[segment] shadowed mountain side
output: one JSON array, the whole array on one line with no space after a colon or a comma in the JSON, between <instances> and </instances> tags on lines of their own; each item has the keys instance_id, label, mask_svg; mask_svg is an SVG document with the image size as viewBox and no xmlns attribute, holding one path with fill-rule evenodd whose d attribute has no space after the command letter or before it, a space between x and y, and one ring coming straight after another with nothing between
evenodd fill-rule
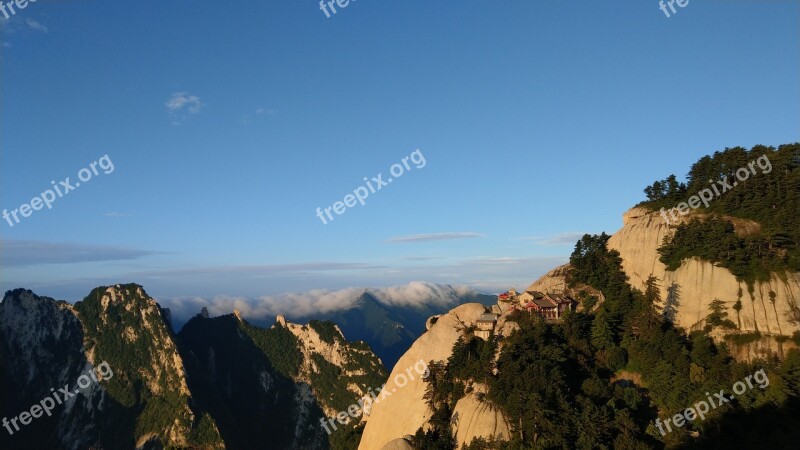
<instances>
[{"instance_id":1,"label":"shadowed mountain side","mask_svg":"<svg viewBox=\"0 0 800 450\"><path fill-rule=\"evenodd\" d=\"M318 424L322 414L307 385L298 385L280 373L246 333L241 330L239 321L233 314L210 319L196 316L185 325L178 336L180 348L186 362L189 386L197 402L215 419L228 449L274 448L279 449L304 448L327 448L327 440Z\"/></svg>"},{"instance_id":2,"label":"shadowed mountain side","mask_svg":"<svg viewBox=\"0 0 800 450\"><path fill-rule=\"evenodd\" d=\"M800 401L793 397L787 404L781 407L771 404L767 404L753 410L730 410L719 420L708 424L706 436L701 434L695 441L677 448L689 450L710 449L758 449L795 450L800 439ZM769 433L753 433L747 430L754 429L769 430ZM794 443L789 446L787 442Z\"/></svg>"}]
</instances>

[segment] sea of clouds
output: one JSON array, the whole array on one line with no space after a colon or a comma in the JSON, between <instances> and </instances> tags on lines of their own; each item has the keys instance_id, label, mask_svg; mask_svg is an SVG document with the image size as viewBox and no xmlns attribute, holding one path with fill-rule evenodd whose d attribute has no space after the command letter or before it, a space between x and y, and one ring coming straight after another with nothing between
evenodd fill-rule
<instances>
[{"instance_id":1,"label":"sea of clouds","mask_svg":"<svg viewBox=\"0 0 800 450\"><path fill-rule=\"evenodd\" d=\"M338 290L313 290L305 292L274 295L266 295L254 298L226 296L204 297L183 297L159 299L161 306L169 308L175 318L182 322L199 313L204 306L212 317L232 313L234 309L239 310L242 316L249 320L263 320L274 319L279 313L292 317L309 317L352 308L357 299L365 292L372 294L379 302L392 306L401 307L430 305L435 306L449 306L457 304L464 296L479 294L475 290L467 286L444 285L418 281L403 285L381 288L349 288Z\"/></svg>"}]
</instances>

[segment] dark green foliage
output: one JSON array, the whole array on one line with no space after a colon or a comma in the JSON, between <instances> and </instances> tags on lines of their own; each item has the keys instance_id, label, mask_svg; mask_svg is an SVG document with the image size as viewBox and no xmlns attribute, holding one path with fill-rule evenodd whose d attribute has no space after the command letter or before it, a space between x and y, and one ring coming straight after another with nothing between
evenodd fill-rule
<instances>
[{"instance_id":1,"label":"dark green foliage","mask_svg":"<svg viewBox=\"0 0 800 450\"><path fill-rule=\"evenodd\" d=\"M222 318L210 319L195 318L184 327L180 334L187 340L205 340L199 345L195 344L196 352L201 352L207 346L222 340L234 340L223 343L225 347L238 348L242 352L241 359L259 365L266 364L267 368L257 367L253 370L230 374L240 380L236 384L250 386L246 389L263 390L256 375L265 371L270 374L270 379L282 385L274 387L280 391L280 402L289 401L295 390L295 386L287 386L299 373L304 358L299 340L289 329L279 324L266 329L254 326L245 321L240 322L231 315ZM338 411L346 411L349 406L357 403L359 397L347 388L353 383L366 391L380 387L388 375L385 369L365 342L346 342L331 322L312 321L306 326L317 332L323 341L329 343L339 342L346 357L342 369L328 361L316 352L311 354L314 371L311 375L313 392L320 404ZM257 421L270 421L277 426L286 427L292 416L286 413L291 404L283 404L262 411L264 399L254 398L238 398L224 399L225 409L237 414L243 410L249 412L247 417L224 423L227 436L241 434L240 426L256 426ZM364 427L356 427L355 422L345 426L339 425L327 438L332 449L355 449ZM315 421L310 420L314 433L322 430ZM237 328L243 332L250 340L240 340ZM278 422L264 414L276 414L282 416ZM217 359L223 351L221 347L214 352ZM207 372L214 373L222 369L208 368ZM208 340L209 334L218 336L212 340ZM261 434L244 432L254 437ZM346 371L358 373L349 376ZM246 408L257 408L254 412ZM271 391L263 394L274 395ZM209 357L202 356L201 361ZM256 445L250 443L241 445Z\"/></svg>"},{"instance_id":2,"label":"dark green foliage","mask_svg":"<svg viewBox=\"0 0 800 450\"><path fill-rule=\"evenodd\" d=\"M319 334L321 340L329 344L333 344L337 340L342 340L342 336L336 328L336 326L333 322L327 321L311 320L307 325Z\"/></svg>"},{"instance_id":3,"label":"dark green foliage","mask_svg":"<svg viewBox=\"0 0 800 450\"><path fill-rule=\"evenodd\" d=\"M452 433L451 424L452 408L448 402L442 402L432 406L433 414L429 421L430 427L427 431L423 431L422 426L418 429L413 438L413 443L415 447L420 449L443 450L453 450L456 445L456 440Z\"/></svg>"},{"instance_id":4,"label":"dark green foliage","mask_svg":"<svg viewBox=\"0 0 800 450\"><path fill-rule=\"evenodd\" d=\"M710 201L708 208L700 206L701 212L753 220L761 225L760 231L745 237L735 236L732 225L723 219L713 219L705 223L700 221L679 227L672 242L665 242L662 248L662 260L672 271L687 257L696 256L717 263L729 269L739 278L749 283L767 279L770 272L787 270L795 272L800 271L800 181L800 165L797 161L800 154L800 143L781 145L777 150L771 147L755 146L749 151L741 147L729 148L698 160L691 168L685 189L680 186L668 194L662 189L651 186L645 190L648 200L641 204L654 210L672 208L704 189L710 188L709 180L723 180L730 185L738 184ZM736 180L735 171L745 167L751 174L746 181ZM753 160L759 163L747 169Z\"/></svg>"},{"instance_id":5,"label":"dark green foliage","mask_svg":"<svg viewBox=\"0 0 800 450\"><path fill-rule=\"evenodd\" d=\"M592 295L588 295L583 291L581 291L578 298L581 302L585 311L591 311L598 302L598 298Z\"/></svg>"},{"instance_id":6,"label":"dark green foliage","mask_svg":"<svg viewBox=\"0 0 800 450\"><path fill-rule=\"evenodd\" d=\"M623 392L620 401L611 401L618 407L616 423L620 432L613 440L613 448L637 448L652 437L659 440L647 443L651 447L719 448L719 442L728 442L724 448L757 448L746 444L738 447L735 442L756 444L764 435L774 448L793 448L799 435L800 417L797 402L800 383L800 352L792 350L782 365L775 361L762 361L760 366L737 363L728 354L724 345L718 347L706 333L699 331L687 336L654 310L652 305L656 295L655 289L648 289L649 295L630 288L621 288L611 281L623 277L621 266L615 263L616 255L605 248L605 236L584 237L573 255L573 265L581 268L570 272L571 279L594 280L607 299L597 311L588 337L596 349L596 365L618 370L623 359L622 354L609 356L616 348L627 353L626 371L639 374L646 389ZM704 421L696 421L685 426L681 431L700 431L701 438L693 441L683 432L674 432L662 437L646 419L665 418L680 412L705 397L706 392L730 391L734 383L757 371L764 366L770 379L770 387L763 390L758 387L737 398L733 405L713 410ZM716 300L711 305L707 323L713 326L734 327L722 301ZM596 448L606 447L604 434L594 431L588 434L580 431L576 448L591 441ZM580 387L589 398L596 398L603 393L592 376ZM760 338L758 333L727 335L729 343L744 344ZM773 433L774 425L770 422L781 423L785 432ZM609 327L611 317L619 320L620 327ZM559 407L557 402L542 406L553 409ZM651 428L646 437L640 434L647 426ZM721 437L724 432L734 435L735 439ZM498 364L502 375L505 368L502 359ZM657 280L649 279L648 286L654 286ZM567 401L573 406L577 399ZM546 430L546 420L540 427ZM590 408L583 415L592 413Z\"/></svg>"},{"instance_id":7,"label":"dark green foliage","mask_svg":"<svg viewBox=\"0 0 800 450\"><path fill-rule=\"evenodd\" d=\"M355 450L358 448L364 428L364 425L355 421L350 421L352 422L346 425L336 424L338 429L332 432L329 436L329 444L331 450Z\"/></svg>"},{"instance_id":8,"label":"dark green foliage","mask_svg":"<svg viewBox=\"0 0 800 450\"><path fill-rule=\"evenodd\" d=\"M733 344L741 346L758 341L762 338L761 333L757 332L751 332L749 333L742 333L730 334L725 336L725 340Z\"/></svg>"},{"instance_id":9,"label":"dark green foliage","mask_svg":"<svg viewBox=\"0 0 800 450\"><path fill-rule=\"evenodd\" d=\"M328 405L338 411L346 410L349 405L354 403L353 394L346 390L346 386L343 386L340 380L342 373L340 368L324 359L321 355L314 353L312 357L316 370L314 378L314 386L316 394ZM367 389L376 387L375 386L361 386Z\"/></svg>"},{"instance_id":10,"label":"dark green foliage","mask_svg":"<svg viewBox=\"0 0 800 450\"><path fill-rule=\"evenodd\" d=\"M430 427L427 431L423 431L422 426L418 429L413 438L413 444L420 449L429 449L451 450L455 448L456 442L452 433L451 424L452 411L458 399L463 396L465 389L465 382L452 375L449 365L442 361L429 361L428 366L428 375L424 379L427 388L423 397L433 414L429 421ZM459 348L455 361L461 362L465 354L470 354L470 347L461 341L453 346Z\"/></svg>"},{"instance_id":11,"label":"dark green foliage","mask_svg":"<svg viewBox=\"0 0 800 450\"><path fill-rule=\"evenodd\" d=\"M312 359L315 369L313 380L314 391L316 395L325 405L338 411L346 411L349 405L357 403L358 397L347 389L350 384L358 385L365 393L381 387L388 375L385 369L374 356L371 352L357 349L350 349L347 354L350 360L344 366L344 370L364 371L364 375L347 375L337 366L327 361L319 353L312 353Z\"/></svg>"},{"instance_id":12,"label":"dark green foliage","mask_svg":"<svg viewBox=\"0 0 800 450\"><path fill-rule=\"evenodd\" d=\"M501 450L509 448L508 444L504 441L494 438L487 439L482 437L478 437L473 439L471 443L463 447L463 450Z\"/></svg>"},{"instance_id":13,"label":"dark green foliage","mask_svg":"<svg viewBox=\"0 0 800 450\"><path fill-rule=\"evenodd\" d=\"M220 436L215 424L212 418L207 413L203 413L199 421L191 432L190 439L196 445L205 447L215 445L219 442Z\"/></svg>"},{"instance_id":14,"label":"dark green foliage","mask_svg":"<svg viewBox=\"0 0 800 450\"><path fill-rule=\"evenodd\" d=\"M179 372L165 365L159 370L153 368L154 359L158 354L170 355L177 351L173 345L171 332L163 320L160 310L138 284L114 285L120 300L101 302L108 286L97 287L86 297L74 305L82 322L87 344L94 347L96 360L108 362L115 375L103 385L110 398L127 409L115 418L120 423L135 423L134 432L136 437L151 434L166 442L165 430L175 425L176 420L184 429L191 430L193 424L188 420L184 412L189 401L189 396L174 387L181 383ZM143 321L148 321L149 327L145 326Z\"/></svg>"},{"instance_id":15,"label":"dark green foliage","mask_svg":"<svg viewBox=\"0 0 800 450\"><path fill-rule=\"evenodd\" d=\"M570 257L570 265L574 270L570 273L569 280L571 284L582 283L592 286L602 286L601 291L605 294L609 290L613 295L629 289L627 275L616 269L621 265L622 260L618 252L613 250L609 251L605 247L610 236L604 233L595 236L585 235L577 242L574 250Z\"/></svg>"},{"instance_id":16,"label":"dark green foliage","mask_svg":"<svg viewBox=\"0 0 800 450\"><path fill-rule=\"evenodd\" d=\"M659 304L661 300L660 295L660 291L658 283L658 278L651 274L646 281L646 285L645 289L644 296L645 301L652 305L656 309L660 311L660 306Z\"/></svg>"},{"instance_id":17,"label":"dark green foliage","mask_svg":"<svg viewBox=\"0 0 800 450\"><path fill-rule=\"evenodd\" d=\"M728 314L725 302L718 299L713 300L709 306L710 313L706 318L706 324L711 327L720 327L728 329L735 329L737 325L728 319Z\"/></svg>"},{"instance_id":18,"label":"dark green foliage","mask_svg":"<svg viewBox=\"0 0 800 450\"><path fill-rule=\"evenodd\" d=\"M613 347L608 350L607 355L607 359L606 366L613 371L617 371L623 369L627 364L628 357L627 356L627 352L624 348L618 347Z\"/></svg>"},{"instance_id":19,"label":"dark green foliage","mask_svg":"<svg viewBox=\"0 0 800 450\"><path fill-rule=\"evenodd\" d=\"M316 402L303 406L295 401L301 390L293 380L273 366L264 349L273 349L281 347L270 338L285 343L287 337L278 330L262 330L238 319L231 314L214 318L195 317L185 324L178 336L182 355L187 371L187 383L193 395L193 401L214 419L228 449L241 449L262 448L265 442L269 442L270 448L287 449L323 441L325 433L317 421L324 416ZM305 423L298 423L300 408L307 408L308 417ZM299 439L295 438L295 427L299 427ZM261 342L257 345L252 336L258 337Z\"/></svg>"},{"instance_id":20,"label":"dark green foliage","mask_svg":"<svg viewBox=\"0 0 800 450\"><path fill-rule=\"evenodd\" d=\"M768 281L772 272L781 272L787 268L794 269L788 266L790 254L786 249L771 245L767 238L760 236L741 237L736 234L733 223L727 220L716 217L711 217L703 220L697 219L678 225L674 235L670 238L666 236L663 244L658 250L660 254L660 261L666 265L668 270L673 271L680 267L683 260L692 257L698 257L718 264L728 269L739 279L747 282L751 285L756 281Z\"/></svg>"},{"instance_id":21,"label":"dark green foliage","mask_svg":"<svg viewBox=\"0 0 800 450\"><path fill-rule=\"evenodd\" d=\"M486 378L491 376L494 366L493 362L495 351L497 347L497 339L494 337L488 341L473 336L468 339L460 338L454 346L451 356L448 360L448 375L452 378L463 381L472 379L481 382L486 382Z\"/></svg>"},{"instance_id":22,"label":"dark green foliage","mask_svg":"<svg viewBox=\"0 0 800 450\"><path fill-rule=\"evenodd\" d=\"M280 373L289 378L297 376L303 357L299 347L298 339L293 333L284 327L280 326L275 326L266 329L253 326L244 321L242 328L253 341L264 353L272 364Z\"/></svg>"},{"instance_id":23,"label":"dark green foliage","mask_svg":"<svg viewBox=\"0 0 800 450\"><path fill-rule=\"evenodd\" d=\"M521 329L508 338L498 362L499 373L490 383L489 399L505 411L510 420L514 433L510 448L614 448L614 440L623 435L632 442L644 445L652 440L644 432L648 423L644 416L632 421L624 414L625 390L615 390L609 380L609 372L599 369L591 343L590 322L579 317L572 323L552 324L537 320L518 320ZM624 358L624 354L616 353L615 359Z\"/></svg>"},{"instance_id":24,"label":"dark green foliage","mask_svg":"<svg viewBox=\"0 0 800 450\"><path fill-rule=\"evenodd\" d=\"M680 304L680 286L674 282L667 287L667 296L664 302L663 312L664 320L672 324L674 324Z\"/></svg>"},{"instance_id":25,"label":"dark green foliage","mask_svg":"<svg viewBox=\"0 0 800 450\"><path fill-rule=\"evenodd\" d=\"M430 450L453 450L456 445L456 441L449 429L446 425L444 428L438 427L432 427L426 432L420 427L413 437L412 442L415 448ZM443 422L443 419L448 417L448 409L442 409L441 412L437 411L432 418L431 422L435 421L438 423Z\"/></svg>"},{"instance_id":26,"label":"dark green foliage","mask_svg":"<svg viewBox=\"0 0 800 450\"><path fill-rule=\"evenodd\" d=\"M676 175L671 175L663 180L655 181L652 185L645 188L644 191L648 201L651 202L665 203L670 202L679 202L683 199L687 192L687 187L685 183L678 183Z\"/></svg>"},{"instance_id":27,"label":"dark green foliage","mask_svg":"<svg viewBox=\"0 0 800 450\"><path fill-rule=\"evenodd\" d=\"M609 320L608 315L605 310L601 310L598 314L595 315L592 322L591 337L591 342L593 346L602 350L616 346L614 340L616 336L615 332Z\"/></svg>"}]
</instances>

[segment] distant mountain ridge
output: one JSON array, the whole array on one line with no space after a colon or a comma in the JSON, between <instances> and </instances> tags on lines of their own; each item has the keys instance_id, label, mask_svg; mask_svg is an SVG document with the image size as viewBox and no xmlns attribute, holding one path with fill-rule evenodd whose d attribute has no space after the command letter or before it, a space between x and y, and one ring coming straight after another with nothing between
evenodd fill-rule
<instances>
[{"instance_id":1,"label":"distant mountain ridge","mask_svg":"<svg viewBox=\"0 0 800 450\"><path fill-rule=\"evenodd\" d=\"M368 343L383 362L387 369L391 370L399 359L408 349L415 340L425 332L425 323L429 317L447 312L452 308L461 304L474 302L490 304L497 300L494 296L476 293L455 298L449 305L429 302L416 305L389 305L378 300L374 294L367 290L355 302L351 308L319 315L318 318L336 323L349 340L364 341Z\"/></svg>"},{"instance_id":2,"label":"distant mountain ridge","mask_svg":"<svg viewBox=\"0 0 800 450\"><path fill-rule=\"evenodd\" d=\"M406 285L383 288L350 288L334 291L297 293L254 299L242 299L246 305L242 310L243 316L252 324L263 327L271 327L277 315L282 315L294 322L303 323L313 320L327 320L336 323L346 338L352 341L364 340L382 360L387 369L391 369L399 358L425 330L425 322L431 316L445 313L454 307L465 303L476 302L489 304L495 302L495 296L483 294L463 286L442 285L424 282L412 282ZM205 307L214 315L230 314L238 305L229 298L219 300L203 299L176 302L171 305L169 300L164 304L174 306L172 322L175 330L180 330L197 311ZM188 309L193 305L196 309Z\"/></svg>"},{"instance_id":3,"label":"distant mountain ridge","mask_svg":"<svg viewBox=\"0 0 800 450\"><path fill-rule=\"evenodd\" d=\"M297 448L317 449L344 448L336 439L345 440L353 435L343 433L329 438L319 424L319 418L358 400L370 388L380 385L387 373L367 344L347 342L333 323L316 321L306 326L284 322L267 329L255 327L233 314L210 319L198 314L176 335L168 324L169 314L137 284L100 286L74 305L19 289L7 292L0 306L0 415L17 419L57 388L74 387L81 374L106 362L114 376L92 384L53 409L53 415L10 424L13 434L0 430L0 449L75 449L94 448L135 449L186 448L202 449Z\"/></svg>"},{"instance_id":4,"label":"distant mountain ridge","mask_svg":"<svg viewBox=\"0 0 800 450\"><path fill-rule=\"evenodd\" d=\"M267 317L246 317L249 323L263 327L271 327L277 315L282 315L293 322L302 323L312 320L321 320L330 321L338 325L345 338L350 341L365 341L390 371L399 358L421 334L425 332L425 324L428 318L434 315L442 314L461 304L473 302L489 304L496 302L495 296L460 289L445 285L432 285L425 283L425 287L432 287L429 293L422 295L416 290L413 298L393 291L391 299L383 289L350 289L352 297L346 300L340 300L341 307L333 310L325 309L282 307L278 305L271 308L276 313ZM176 329L180 329L183 324L176 319ZM306 299L302 294L298 294L292 298Z\"/></svg>"}]
</instances>

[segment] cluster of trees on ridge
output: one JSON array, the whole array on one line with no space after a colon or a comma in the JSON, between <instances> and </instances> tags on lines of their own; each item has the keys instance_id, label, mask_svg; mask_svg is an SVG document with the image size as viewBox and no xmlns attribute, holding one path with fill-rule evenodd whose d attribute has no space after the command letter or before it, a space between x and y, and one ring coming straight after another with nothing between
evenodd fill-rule
<instances>
[{"instance_id":1,"label":"cluster of trees on ridge","mask_svg":"<svg viewBox=\"0 0 800 450\"><path fill-rule=\"evenodd\" d=\"M678 226L673 237L666 240L660 250L662 262L671 270L676 269L684 259L696 256L726 267L741 280L750 283L767 280L771 273L785 271L800 272L800 171L800 143L793 143L776 148L757 145L748 151L741 147L729 148L698 160L691 168L684 183L678 182L674 174L643 189L648 200L639 204L654 210L673 208L690 197L720 180L731 186L736 182L736 171L761 157L768 159L771 170L765 172L758 166L754 167L756 174L711 200L707 208L703 206L698 211L711 215L709 220L694 219ZM758 222L761 229L745 236L736 234L731 218L749 219Z\"/></svg>"},{"instance_id":2,"label":"cluster of trees on ridge","mask_svg":"<svg viewBox=\"0 0 800 450\"><path fill-rule=\"evenodd\" d=\"M428 431L418 430L413 441L417 448L451 450L456 444L450 428L453 408L475 382L489 386L485 399L500 408L509 420L513 432L509 443L476 438L467 450L568 448L577 449L724 448L794 448L800 437L800 350L789 350L784 360L771 359L752 364L735 362L724 344L715 344L707 332L712 328L732 325L725 310L712 303L707 320L707 330L688 333L672 325L668 308L659 296L658 280L651 276L644 293L629 286L618 252L607 249L608 235L583 236L570 258L572 268L567 281L573 286L588 285L603 292L606 300L593 312L568 313L561 323L549 323L523 313L513 316L521 328L499 343L495 340L486 342L467 335L456 343L449 361L432 361L425 398L434 412ZM663 436L654 425L655 418L667 418L706 398L706 392L730 391L734 383L763 368L771 381L765 389L752 389L708 414L704 421L696 420ZM497 345L502 345L502 353L495 363L494 356Z\"/></svg>"}]
</instances>

